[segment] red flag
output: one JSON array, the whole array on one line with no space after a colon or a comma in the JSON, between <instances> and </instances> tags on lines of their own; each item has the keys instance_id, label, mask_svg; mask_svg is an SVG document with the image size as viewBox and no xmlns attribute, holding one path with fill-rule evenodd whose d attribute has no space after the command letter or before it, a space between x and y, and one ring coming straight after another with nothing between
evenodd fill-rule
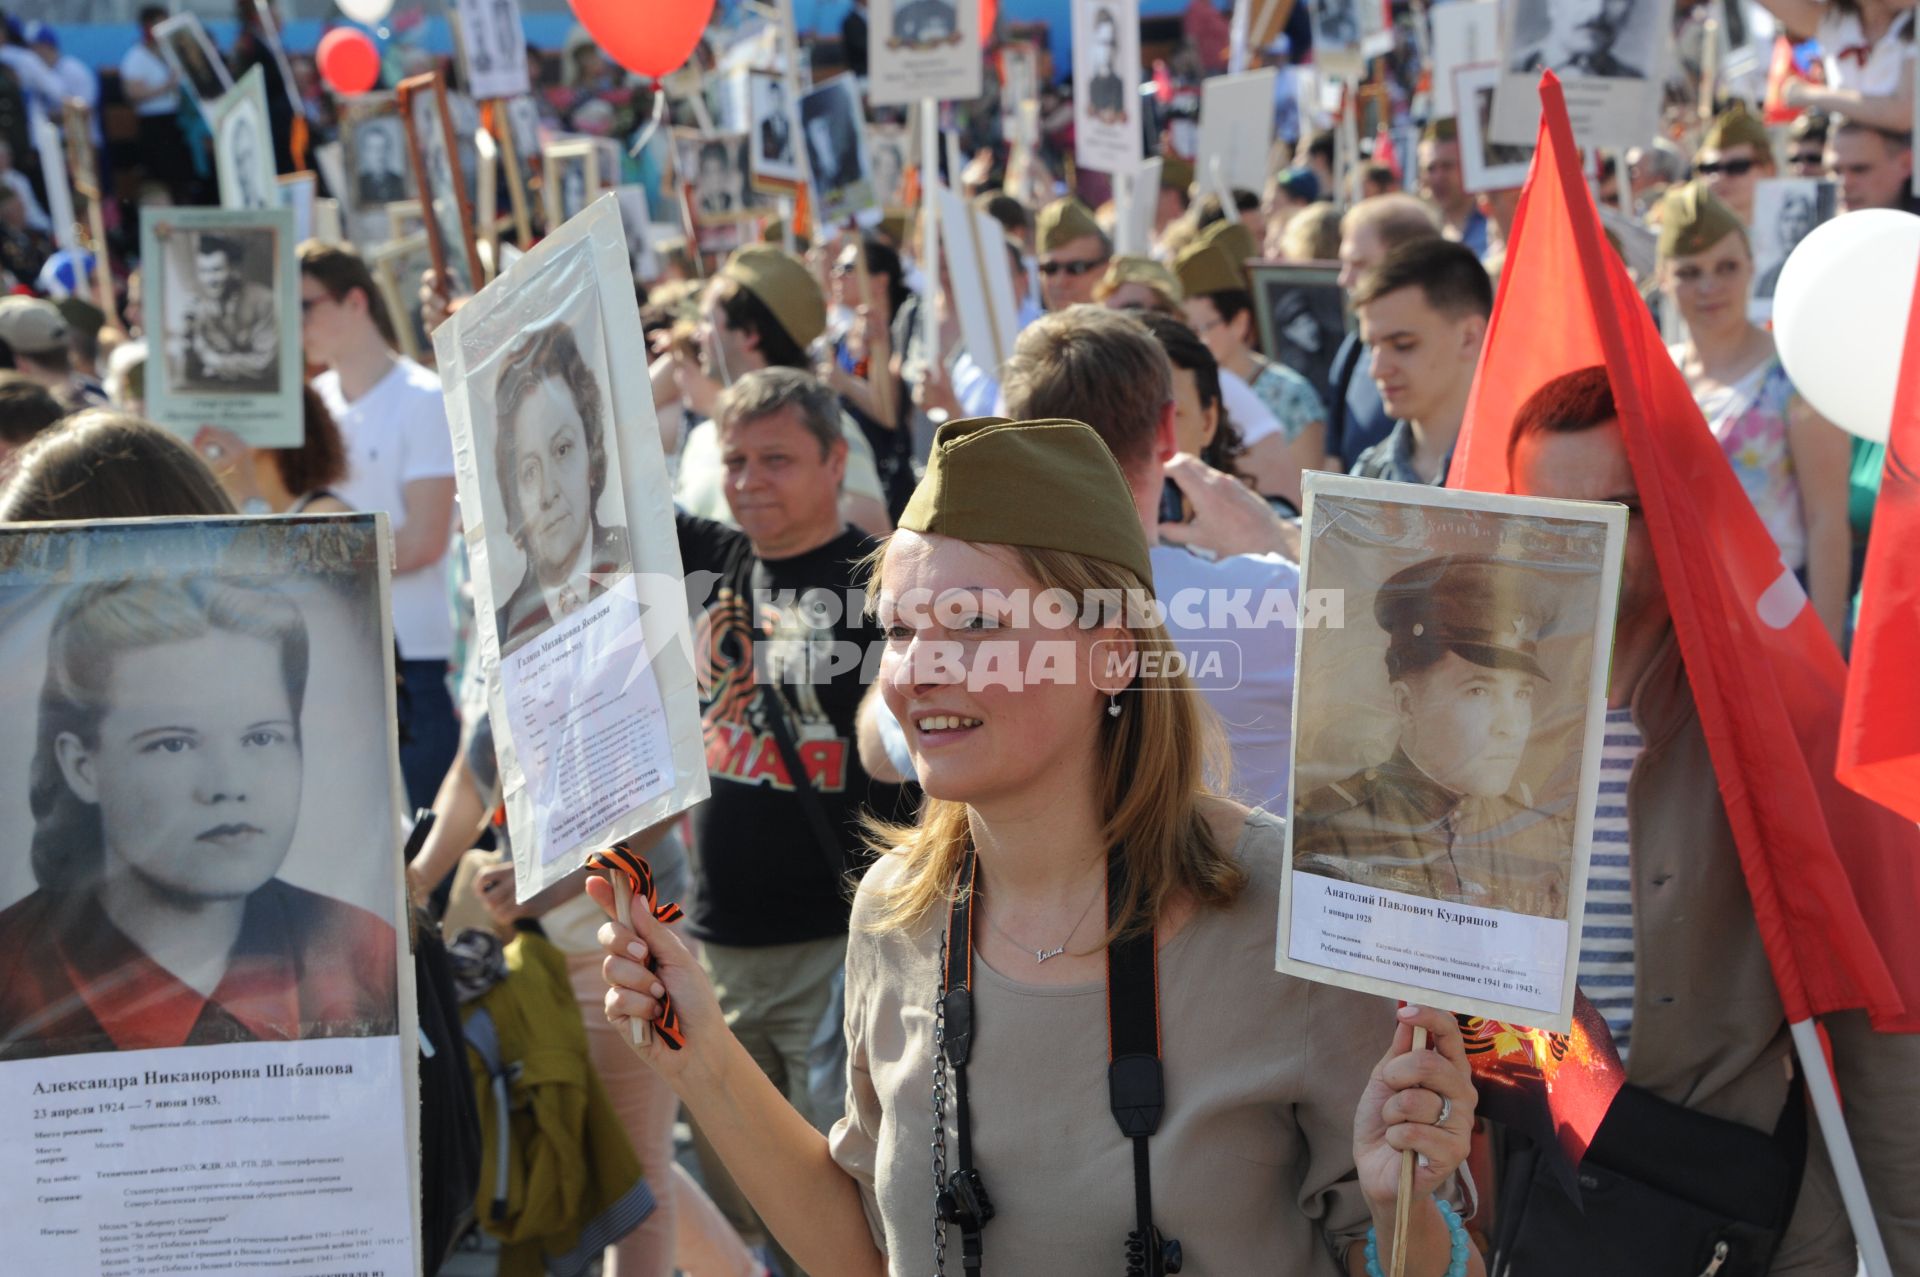
<instances>
[{"instance_id":1,"label":"red flag","mask_svg":"<svg viewBox=\"0 0 1920 1277\"><path fill-rule=\"evenodd\" d=\"M1920 822L1920 557L1913 551L1920 538L1920 281L1916 281L1898 382L1884 470L1870 538L1841 729L1838 777L1854 790Z\"/></svg>"},{"instance_id":2,"label":"red flag","mask_svg":"<svg viewBox=\"0 0 1920 1277\"><path fill-rule=\"evenodd\" d=\"M1580 168L1559 82L1550 72L1542 76L1542 125L1533 168L1519 201L1498 297L1449 477L1450 487L1511 492L1506 448L1518 407L1547 381L1586 367L1605 365L1678 640L1773 975L1790 1021L1841 1009L1865 1008L1881 1030L1920 1031L1920 931L1912 923L1920 892L1920 830L1838 784L1834 771L1846 667L1714 440L1620 260L1608 248Z\"/></svg>"},{"instance_id":3,"label":"red flag","mask_svg":"<svg viewBox=\"0 0 1920 1277\"><path fill-rule=\"evenodd\" d=\"M1624 1068L1601 1015L1577 989L1570 1034L1563 1035L1477 1017L1457 1016L1479 1095L1478 1113L1528 1135L1542 1149L1558 1148L1565 1157L1554 1164L1577 1201L1573 1174L1625 1080Z\"/></svg>"}]
</instances>

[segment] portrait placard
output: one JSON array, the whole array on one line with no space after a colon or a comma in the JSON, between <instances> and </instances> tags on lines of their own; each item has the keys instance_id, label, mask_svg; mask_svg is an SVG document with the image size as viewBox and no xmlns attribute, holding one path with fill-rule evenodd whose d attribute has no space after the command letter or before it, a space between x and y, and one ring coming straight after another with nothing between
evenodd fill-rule
<instances>
[{"instance_id":1,"label":"portrait placard","mask_svg":"<svg viewBox=\"0 0 1920 1277\"><path fill-rule=\"evenodd\" d=\"M1551 69L1561 81L1574 136L1582 147L1624 147L1641 145L1657 131L1674 0L1501 0L1503 76L1495 96L1489 138L1506 145L1534 145L1540 120L1539 76Z\"/></svg>"},{"instance_id":2,"label":"portrait placard","mask_svg":"<svg viewBox=\"0 0 1920 1277\"><path fill-rule=\"evenodd\" d=\"M960 0L877 0L869 9L869 100L876 105L903 105L928 99L972 102L983 93L983 60L979 48L980 5Z\"/></svg>"},{"instance_id":3,"label":"portrait placard","mask_svg":"<svg viewBox=\"0 0 1920 1277\"><path fill-rule=\"evenodd\" d=\"M419 1272L418 1033L400 852L403 803L395 731L395 682L387 571L392 549L384 514L106 522L0 527L0 711L14 728L0 742L0 828L0 935L10 956L0 1007L0 1211L35 1224L8 1230L9 1267L47 1274L234 1267L236 1256L272 1256L272 1270L303 1276Z\"/></svg>"},{"instance_id":4,"label":"portrait placard","mask_svg":"<svg viewBox=\"0 0 1920 1277\"><path fill-rule=\"evenodd\" d=\"M674 137L674 160L699 249L709 252L725 252L744 243L754 221L765 211L766 199L752 186L747 167L751 138L746 134L714 135L677 131Z\"/></svg>"},{"instance_id":5,"label":"portrait placard","mask_svg":"<svg viewBox=\"0 0 1920 1277\"><path fill-rule=\"evenodd\" d=\"M483 280L476 239L476 215L468 200L468 186L443 78L438 71L402 81L396 88L414 179L426 211L425 225L436 274L453 296L472 294Z\"/></svg>"},{"instance_id":6,"label":"portrait placard","mask_svg":"<svg viewBox=\"0 0 1920 1277\"><path fill-rule=\"evenodd\" d=\"M1523 185L1533 157L1535 146L1503 144L1491 140L1491 122L1502 73L1497 62L1456 67L1453 77L1454 95L1458 111L1456 121L1464 190L1474 193L1514 189Z\"/></svg>"},{"instance_id":7,"label":"portrait placard","mask_svg":"<svg viewBox=\"0 0 1920 1277\"><path fill-rule=\"evenodd\" d=\"M876 218L879 212L871 177L864 118L861 109L858 84L851 74L842 74L802 95L799 104L802 134L806 145L816 220L822 226L837 226L858 215L869 214Z\"/></svg>"},{"instance_id":8,"label":"portrait placard","mask_svg":"<svg viewBox=\"0 0 1920 1277\"><path fill-rule=\"evenodd\" d=\"M614 356L644 346L618 199L596 201L520 258L436 331L475 595L479 645L521 900L576 870L585 855L681 811L709 794L670 484L644 362Z\"/></svg>"},{"instance_id":9,"label":"portrait placard","mask_svg":"<svg viewBox=\"0 0 1920 1277\"><path fill-rule=\"evenodd\" d=\"M748 72L746 81L749 103L750 172L755 184L792 187L802 182L799 149L800 129L794 104L783 76L767 72Z\"/></svg>"},{"instance_id":10,"label":"portrait placard","mask_svg":"<svg viewBox=\"0 0 1920 1277\"><path fill-rule=\"evenodd\" d=\"M1298 372L1312 384L1324 402L1329 401L1333 362L1350 324L1345 290L1340 287L1338 262L1249 261L1248 266L1255 296L1255 315L1261 349L1270 358Z\"/></svg>"},{"instance_id":11,"label":"portrait placard","mask_svg":"<svg viewBox=\"0 0 1920 1277\"><path fill-rule=\"evenodd\" d=\"M1431 26L1432 88L1431 113L1434 118L1453 117L1461 113L1454 78L1457 68L1499 63L1499 9L1497 0L1451 0L1426 10Z\"/></svg>"},{"instance_id":12,"label":"portrait placard","mask_svg":"<svg viewBox=\"0 0 1920 1277\"><path fill-rule=\"evenodd\" d=\"M308 171L277 176L277 196L279 205L293 212L294 236L296 245L315 236L315 208L317 189L316 173Z\"/></svg>"},{"instance_id":13,"label":"portrait placard","mask_svg":"<svg viewBox=\"0 0 1920 1277\"><path fill-rule=\"evenodd\" d=\"M906 203L907 174L914 168L914 133L906 124L869 124L867 132L870 170L876 204L883 209L903 207Z\"/></svg>"},{"instance_id":14,"label":"portrait placard","mask_svg":"<svg viewBox=\"0 0 1920 1277\"><path fill-rule=\"evenodd\" d=\"M155 26L154 36L162 57L169 65L178 81L204 109L232 90L233 82L225 63L199 17L191 12L175 14Z\"/></svg>"},{"instance_id":15,"label":"portrait placard","mask_svg":"<svg viewBox=\"0 0 1920 1277\"><path fill-rule=\"evenodd\" d=\"M223 208L253 210L278 206L274 150L267 109L262 66L257 64L245 73L233 89L209 107L221 204Z\"/></svg>"},{"instance_id":16,"label":"portrait placard","mask_svg":"<svg viewBox=\"0 0 1920 1277\"><path fill-rule=\"evenodd\" d=\"M977 364L991 375L1012 355L1014 342L1019 330L1012 281L1013 263L1004 226L957 194L943 186L936 189L940 244L947 258L947 272L951 282L950 298L961 329L962 342Z\"/></svg>"},{"instance_id":17,"label":"portrait placard","mask_svg":"<svg viewBox=\"0 0 1920 1277\"><path fill-rule=\"evenodd\" d=\"M1304 478L1302 597L1332 590L1343 602L1337 622L1301 629L1297 646L1288 856L1282 878L1277 966L1282 972L1384 996L1565 1032L1570 1024L1591 866L1608 879L1624 876L1624 847L1594 851L1609 666L1627 512L1621 505L1544 500L1309 473Z\"/></svg>"},{"instance_id":18,"label":"portrait placard","mask_svg":"<svg viewBox=\"0 0 1920 1277\"><path fill-rule=\"evenodd\" d=\"M606 179L601 171L601 152L590 138L570 138L548 142L542 153L543 189L545 197L545 212L549 229L556 228L583 210L600 191Z\"/></svg>"},{"instance_id":19,"label":"portrait placard","mask_svg":"<svg viewBox=\"0 0 1920 1277\"><path fill-rule=\"evenodd\" d=\"M1352 80L1363 78L1368 59L1391 50L1392 34L1386 23L1386 10L1383 0L1311 0L1309 15L1314 45L1314 59L1322 74Z\"/></svg>"},{"instance_id":20,"label":"portrait placard","mask_svg":"<svg viewBox=\"0 0 1920 1277\"><path fill-rule=\"evenodd\" d=\"M527 44L518 0L456 0L466 90L477 100L512 98L529 92Z\"/></svg>"},{"instance_id":21,"label":"portrait placard","mask_svg":"<svg viewBox=\"0 0 1920 1277\"><path fill-rule=\"evenodd\" d=\"M1144 158L1138 87L1141 72L1138 0L1085 0L1072 6L1072 34L1075 143L1075 161L1080 167L1113 175L1135 172Z\"/></svg>"},{"instance_id":22,"label":"portrait placard","mask_svg":"<svg viewBox=\"0 0 1920 1277\"><path fill-rule=\"evenodd\" d=\"M1755 184L1753 225L1750 231L1754 262L1754 284L1748 310L1749 318L1760 324L1772 318L1773 300L1782 268L1794 248L1816 227L1831 219L1837 212L1838 192L1835 183L1813 178L1763 178Z\"/></svg>"},{"instance_id":23,"label":"portrait placard","mask_svg":"<svg viewBox=\"0 0 1920 1277\"><path fill-rule=\"evenodd\" d=\"M146 417L188 439L207 423L228 429L254 447L292 447L303 441L301 333L292 210L284 208L246 211L187 207L148 206L142 209L142 256L145 312L152 352L146 377Z\"/></svg>"},{"instance_id":24,"label":"portrait placard","mask_svg":"<svg viewBox=\"0 0 1920 1277\"><path fill-rule=\"evenodd\" d=\"M390 92L371 92L347 100L342 108L341 137L345 181L339 190L346 210L356 217L374 211L395 200L417 198L409 167L404 125L401 120L395 95Z\"/></svg>"},{"instance_id":25,"label":"portrait placard","mask_svg":"<svg viewBox=\"0 0 1920 1277\"><path fill-rule=\"evenodd\" d=\"M1275 123L1274 98L1278 71L1271 67L1241 74L1211 77L1203 81L1196 168L1202 190L1214 191L1220 184L1261 194L1267 180Z\"/></svg>"}]
</instances>

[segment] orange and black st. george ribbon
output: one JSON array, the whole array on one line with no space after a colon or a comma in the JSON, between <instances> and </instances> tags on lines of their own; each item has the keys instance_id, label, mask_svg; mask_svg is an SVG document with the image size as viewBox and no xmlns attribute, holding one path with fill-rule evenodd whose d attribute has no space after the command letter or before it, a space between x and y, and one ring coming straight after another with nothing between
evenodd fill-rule
<instances>
[{"instance_id":1,"label":"orange and black st. george ribbon","mask_svg":"<svg viewBox=\"0 0 1920 1277\"><path fill-rule=\"evenodd\" d=\"M629 885L636 905L648 909L656 920L669 925L683 917L683 910L675 903L660 904L649 862L624 841L608 849L588 855L586 867L624 875ZM670 994L660 998L660 1012L652 1023L669 1049L681 1050L685 1042L684 1032ZM658 971L654 957L650 953L646 964L649 969Z\"/></svg>"}]
</instances>

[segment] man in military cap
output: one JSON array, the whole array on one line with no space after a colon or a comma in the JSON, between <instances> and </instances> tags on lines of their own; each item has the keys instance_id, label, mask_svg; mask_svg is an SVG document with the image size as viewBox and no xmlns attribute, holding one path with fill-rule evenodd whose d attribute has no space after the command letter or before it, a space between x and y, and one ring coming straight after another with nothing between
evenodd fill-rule
<instances>
[{"instance_id":1,"label":"man in military cap","mask_svg":"<svg viewBox=\"0 0 1920 1277\"><path fill-rule=\"evenodd\" d=\"M1374 616L1390 637L1385 663L1402 732L1388 760L1300 797L1293 856L1296 870L1442 901L1561 919L1566 918L1572 831L1566 820L1531 807L1531 793L1515 782L1532 727L1534 695L1550 678L1538 660L1539 635L1554 617L1552 587L1536 570L1515 562L1482 555L1449 555L1423 561L1393 575L1375 597Z\"/></svg>"},{"instance_id":2,"label":"man in military cap","mask_svg":"<svg viewBox=\"0 0 1920 1277\"><path fill-rule=\"evenodd\" d=\"M1056 200L1042 208L1035 223L1042 299L1047 311L1056 311L1093 300L1093 292L1112 253L1112 243L1085 204L1069 195Z\"/></svg>"},{"instance_id":3,"label":"man in military cap","mask_svg":"<svg viewBox=\"0 0 1920 1277\"><path fill-rule=\"evenodd\" d=\"M1541 0L1539 7L1550 25L1546 39L1513 60L1511 70L1535 74L1547 68L1564 77L1646 79L1643 71L1620 60L1612 52L1631 16L1635 0Z\"/></svg>"}]
</instances>

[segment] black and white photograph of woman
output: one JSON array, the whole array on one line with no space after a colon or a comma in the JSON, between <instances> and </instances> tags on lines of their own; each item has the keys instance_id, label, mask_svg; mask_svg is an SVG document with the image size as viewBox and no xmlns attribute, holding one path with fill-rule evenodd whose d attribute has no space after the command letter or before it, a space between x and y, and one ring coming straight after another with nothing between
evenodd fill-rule
<instances>
[{"instance_id":1,"label":"black and white photograph of woman","mask_svg":"<svg viewBox=\"0 0 1920 1277\"><path fill-rule=\"evenodd\" d=\"M32 733L30 769L21 793L30 814L31 892L0 913L0 943L14 959L0 995L0 1060L90 1052L392 1033L396 1023L394 930L377 913L280 877L303 831L303 799L338 776L326 759L310 757L305 730L315 661L365 655L318 652L302 605L275 585L204 573L158 578L149 573L70 586L53 614L37 696L21 687L22 665L8 700ZM10 656L24 659L22 624L5 635ZM0 811L11 826L25 813Z\"/></svg>"}]
</instances>

